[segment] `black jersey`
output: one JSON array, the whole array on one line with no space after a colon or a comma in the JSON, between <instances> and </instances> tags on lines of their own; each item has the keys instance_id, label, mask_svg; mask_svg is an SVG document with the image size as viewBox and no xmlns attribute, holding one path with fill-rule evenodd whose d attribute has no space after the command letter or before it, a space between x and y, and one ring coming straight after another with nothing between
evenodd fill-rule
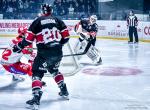
<instances>
[{"instance_id":1,"label":"black jersey","mask_svg":"<svg viewBox=\"0 0 150 110\"><path fill-rule=\"evenodd\" d=\"M37 45L38 53L47 54L45 53L50 54L56 53L60 54L59 51L61 48L60 44L63 44L67 42L69 38L69 32L66 25L65 26L64 22L56 17L50 15L48 16L41 16L35 19L30 26L28 30L26 38L23 42L22 44L25 46L26 45L28 45L28 43L32 43L35 39ZM60 47L60 49L58 48L56 47Z\"/></svg>"},{"instance_id":2,"label":"black jersey","mask_svg":"<svg viewBox=\"0 0 150 110\"><path fill-rule=\"evenodd\" d=\"M138 25L138 20L136 16L128 16L127 21L127 25L133 27L134 27Z\"/></svg>"},{"instance_id":3,"label":"black jersey","mask_svg":"<svg viewBox=\"0 0 150 110\"><path fill-rule=\"evenodd\" d=\"M89 20L81 20L80 23L82 27L82 29L83 29L88 32L97 32L98 30L98 25L96 23L92 24L89 23Z\"/></svg>"},{"instance_id":4,"label":"black jersey","mask_svg":"<svg viewBox=\"0 0 150 110\"><path fill-rule=\"evenodd\" d=\"M26 39L31 42L35 39L36 40L37 48L41 48L42 45L42 48L47 47L47 44L59 42L60 42L62 38L63 39L67 38L69 35L69 33L66 26L63 21L55 17L51 16L42 16L34 20L32 24L30 26L28 30L29 31L29 35L30 33L35 35L36 36L30 35L32 36L28 35Z\"/></svg>"}]
</instances>

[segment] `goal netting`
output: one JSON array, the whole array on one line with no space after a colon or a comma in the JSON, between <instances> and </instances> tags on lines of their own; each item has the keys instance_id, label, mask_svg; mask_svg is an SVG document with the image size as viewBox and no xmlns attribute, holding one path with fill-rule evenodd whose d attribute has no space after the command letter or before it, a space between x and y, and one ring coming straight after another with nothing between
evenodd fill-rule
<instances>
[{"instance_id":1,"label":"goal netting","mask_svg":"<svg viewBox=\"0 0 150 110\"><path fill-rule=\"evenodd\" d=\"M72 75L73 75L79 71L80 69L80 64L79 66L78 59L77 60L76 56L66 56L68 57L63 57L60 65L60 70L63 74L67 76ZM73 43L72 43L69 41L68 43L64 45L63 50L63 54L66 55L70 55L74 54Z\"/></svg>"}]
</instances>

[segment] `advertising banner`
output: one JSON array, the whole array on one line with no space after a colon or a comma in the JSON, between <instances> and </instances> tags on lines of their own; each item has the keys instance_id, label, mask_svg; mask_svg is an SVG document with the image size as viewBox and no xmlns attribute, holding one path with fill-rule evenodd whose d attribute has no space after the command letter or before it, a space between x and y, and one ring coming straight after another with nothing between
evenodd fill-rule
<instances>
[{"instance_id":1,"label":"advertising banner","mask_svg":"<svg viewBox=\"0 0 150 110\"><path fill-rule=\"evenodd\" d=\"M128 38L128 33L127 22L125 21L113 21L99 20L98 22L97 20L98 27L98 31L97 36L99 37L116 38ZM32 22L32 20L0 20L0 37L5 37L9 36L9 37L13 36L17 34L17 31L18 27L23 26L29 26ZM140 21L137 28L138 30L139 39L150 40L150 22L142 22ZM65 24L67 25L71 35L73 36L77 36L75 32L74 31L74 26L80 21L78 20L64 20Z\"/></svg>"}]
</instances>

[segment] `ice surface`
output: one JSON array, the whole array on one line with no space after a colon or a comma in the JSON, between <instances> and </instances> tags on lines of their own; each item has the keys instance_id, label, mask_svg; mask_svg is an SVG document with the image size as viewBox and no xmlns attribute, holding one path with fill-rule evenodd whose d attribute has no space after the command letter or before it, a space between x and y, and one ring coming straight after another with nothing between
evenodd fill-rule
<instances>
[{"instance_id":1,"label":"ice surface","mask_svg":"<svg viewBox=\"0 0 150 110\"><path fill-rule=\"evenodd\" d=\"M44 77L44 82L45 80L48 86L43 88L44 93L42 97L41 102L40 110L150 110L150 43L141 43L141 42L137 45L131 45L127 44L127 41L103 40L98 40L96 46L100 49L102 56L103 64L98 66L94 66L88 65L82 68L82 70L73 76L65 77L65 81L68 87L68 90L70 94L70 101L61 100L58 94L59 90L53 79L50 77ZM19 83L11 83L11 76L7 73L0 67L1 71L0 76L1 76L0 81L0 110L26 110L25 106L25 102L32 97L31 92L31 80L27 76L23 76L27 79L23 82ZM83 57L81 62L91 62L87 57Z\"/></svg>"}]
</instances>

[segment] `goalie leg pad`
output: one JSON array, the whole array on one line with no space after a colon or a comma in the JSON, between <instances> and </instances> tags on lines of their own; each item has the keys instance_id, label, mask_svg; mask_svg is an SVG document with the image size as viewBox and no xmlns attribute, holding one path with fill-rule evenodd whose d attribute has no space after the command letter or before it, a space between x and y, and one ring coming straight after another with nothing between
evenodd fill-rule
<instances>
[{"instance_id":1,"label":"goalie leg pad","mask_svg":"<svg viewBox=\"0 0 150 110\"><path fill-rule=\"evenodd\" d=\"M74 48L75 53L80 53L84 52L84 51L86 48L88 44L89 43L85 40L80 41L82 40L78 40Z\"/></svg>"},{"instance_id":2,"label":"goalie leg pad","mask_svg":"<svg viewBox=\"0 0 150 110\"><path fill-rule=\"evenodd\" d=\"M94 63L101 63L102 62L100 52L98 49L96 49L92 44L86 54L93 62Z\"/></svg>"}]
</instances>

